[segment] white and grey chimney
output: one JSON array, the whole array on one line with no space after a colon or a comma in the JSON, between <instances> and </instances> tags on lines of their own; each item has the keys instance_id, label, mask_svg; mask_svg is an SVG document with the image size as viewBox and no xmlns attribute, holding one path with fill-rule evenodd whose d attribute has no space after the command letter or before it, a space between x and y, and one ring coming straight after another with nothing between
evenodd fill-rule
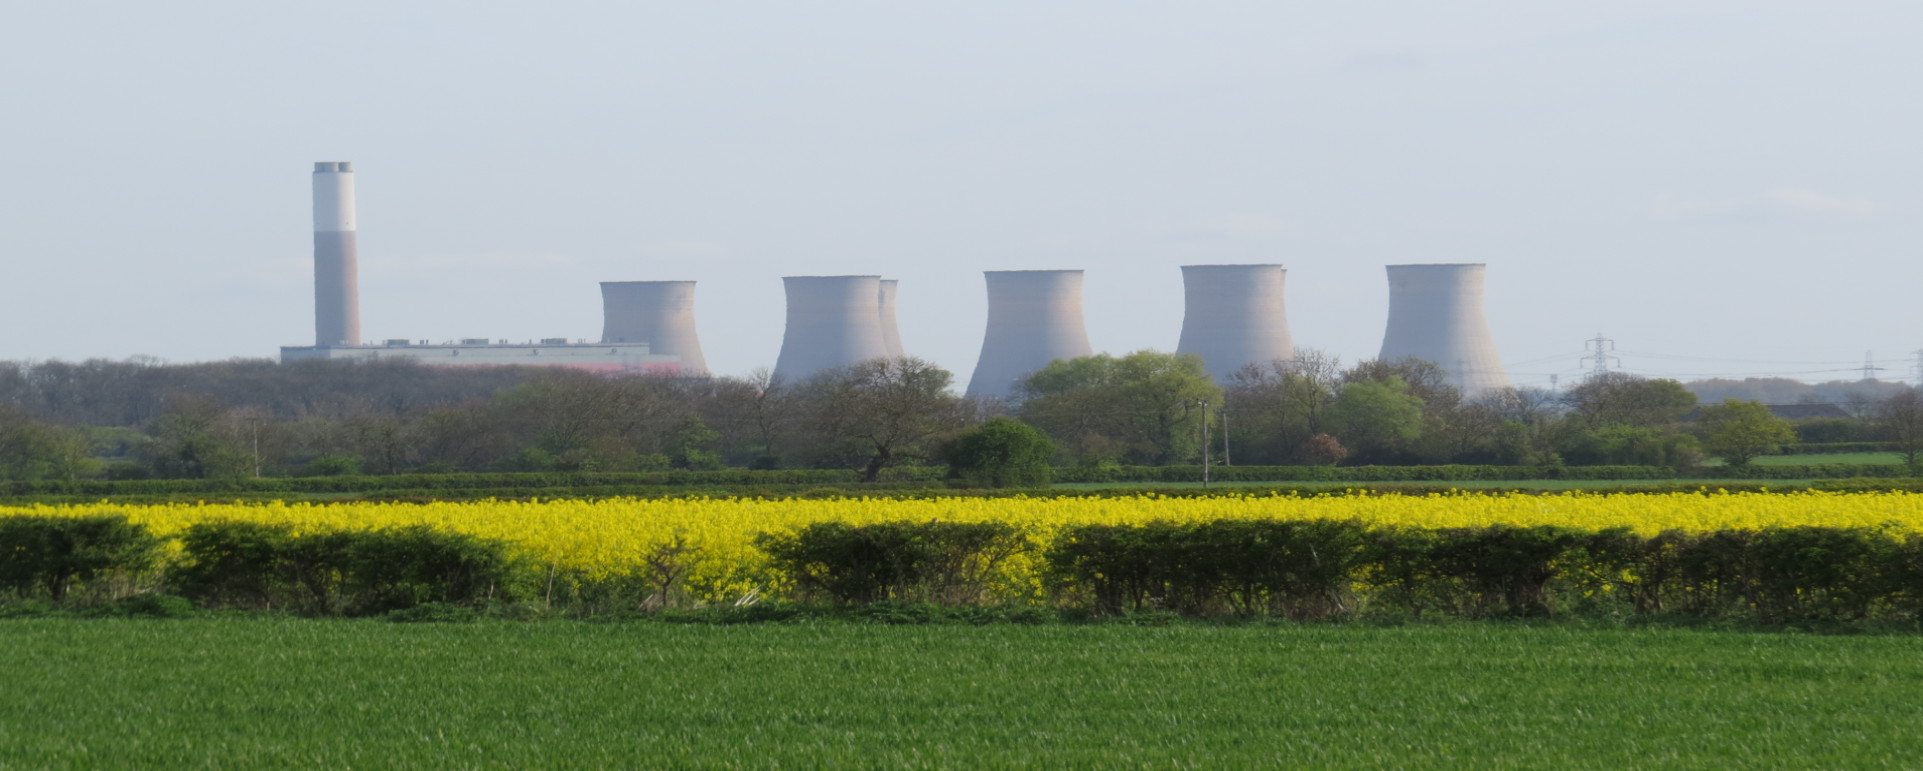
<instances>
[{"instance_id":1,"label":"white and grey chimney","mask_svg":"<svg viewBox=\"0 0 1923 771\"><path fill-rule=\"evenodd\" d=\"M350 162L317 162L313 173L314 255L316 345L322 347L360 345L361 335L358 311L357 258L354 178Z\"/></svg>"}]
</instances>

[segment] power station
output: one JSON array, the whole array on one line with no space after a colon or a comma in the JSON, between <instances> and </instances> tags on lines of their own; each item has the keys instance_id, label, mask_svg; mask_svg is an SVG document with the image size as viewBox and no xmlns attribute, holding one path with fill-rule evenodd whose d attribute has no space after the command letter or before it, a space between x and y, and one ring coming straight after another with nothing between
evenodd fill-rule
<instances>
[{"instance_id":1,"label":"power station","mask_svg":"<svg viewBox=\"0 0 1923 771\"><path fill-rule=\"evenodd\" d=\"M1023 377L1057 359L1070 359L1092 355L1084 323L1082 303L1083 270L1017 270L985 272L988 302L988 315L982 351L966 392L969 396L1010 397Z\"/></svg>"},{"instance_id":2,"label":"power station","mask_svg":"<svg viewBox=\"0 0 1923 771\"><path fill-rule=\"evenodd\" d=\"M602 281L603 323L600 342L543 337L523 342L470 338L440 342L406 339L362 342L360 329L355 175L350 161L316 162L313 174L315 345L281 348L282 361L314 359L365 360L403 358L438 366L532 365L705 377L710 373L696 330L693 281ZM1484 264L1411 264L1386 266L1391 290L1389 318L1379 356L1386 360L1412 356L1435 363L1448 373L1448 381L1469 397L1511 385L1491 337L1483 307ZM1083 315L1081 270L984 271L989 311L980 355L966 392L973 397L1013 397L1022 378L1056 360L1092 356ZM1184 315L1176 352L1200 355L1209 374L1221 383L1249 364L1264 365L1296 356L1285 307L1286 269L1280 264L1183 265ZM898 323L898 280L873 275L785 276L786 326L774 373L793 384L826 369L905 354Z\"/></svg>"},{"instance_id":3,"label":"power station","mask_svg":"<svg viewBox=\"0 0 1923 771\"><path fill-rule=\"evenodd\" d=\"M1484 264L1409 264L1386 266L1390 290L1389 317L1379 358L1387 361L1411 356L1437 364L1448 373L1447 382L1469 397L1511 386L1487 325L1483 307Z\"/></svg>"},{"instance_id":4,"label":"power station","mask_svg":"<svg viewBox=\"0 0 1923 771\"><path fill-rule=\"evenodd\" d=\"M1256 264L1248 265L1183 265L1185 312L1176 353L1195 353L1203 359L1206 370L1219 383L1226 383L1231 375L1249 364L1266 365L1274 361L1294 358L1294 347L1287 322L1284 298L1286 272L1282 265Z\"/></svg>"},{"instance_id":5,"label":"power station","mask_svg":"<svg viewBox=\"0 0 1923 771\"><path fill-rule=\"evenodd\" d=\"M884 337L881 313L882 281L878 275L848 276L792 276L783 278L786 295L786 323L783 341L774 371L775 375L791 383L805 380L822 370L890 356L891 352Z\"/></svg>"},{"instance_id":6,"label":"power station","mask_svg":"<svg viewBox=\"0 0 1923 771\"><path fill-rule=\"evenodd\" d=\"M541 338L524 342L469 337L437 343L426 340L388 339L377 345L361 341L358 295L358 256L354 177L351 162L316 162L313 174L314 257L316 345L281 347L281 361L408 359L425 365L466 367L510 365L564 367L606 372L682 374L684 362L692 362L690 374L705 374L705 366L692 327L692 282L660 282L686 285L685 291L673 288L659 293L660 309L636 307L646 302L610 302L607 283L603 285L606 339L608 330L646 329L645 338L658 337L680 354L652 351L653 339L617 340L594 344L562 338ZM617 299L628 296L617 290Z\"/></svg>"}]
</instances>

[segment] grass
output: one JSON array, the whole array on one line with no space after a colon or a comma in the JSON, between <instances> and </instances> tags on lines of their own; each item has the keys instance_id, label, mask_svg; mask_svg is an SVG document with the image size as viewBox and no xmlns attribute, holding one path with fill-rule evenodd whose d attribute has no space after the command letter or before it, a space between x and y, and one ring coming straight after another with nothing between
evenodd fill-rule
<instances>
[{"instance_id":1,"label":"grass","mask_svg":"<svg viewBox=\"0 0 1923 771\"><path fill-rule=\"evenodd\" d=\"M1900 767L1923 756L1923 672L1912 636L1831 636L1485 623L1430 626L1013 626L714 625L542 623L404 624L276 618L206 617L186 620L16 619L0 623L0 768L102 769L163 767L562 768L1716 768Z\"/></svg>"}]
</instances>

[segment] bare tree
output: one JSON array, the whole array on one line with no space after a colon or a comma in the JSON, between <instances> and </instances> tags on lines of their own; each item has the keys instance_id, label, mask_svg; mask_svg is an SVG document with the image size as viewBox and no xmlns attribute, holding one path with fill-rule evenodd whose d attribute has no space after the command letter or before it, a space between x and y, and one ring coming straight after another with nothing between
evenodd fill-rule
<instances>
[{"instance_id":1,"label":"bare tree","mask_svg":"<svg viewBox=\"0 0 1923 771\"><path fill-rule=\"evenodd\" d=\"M1905 463L1913 472L1918 468L1919 454L1923 452L1923 393L1912 387L1896 393L1880 403L1874 414L1877 429L1887 440L1895 444L1899 452L1903 454Z\"/></svg>"},{"instance_id":2,"label":"bare tree","mask_svg":"<svg viewBox=\"0 0 1923 771\"><path fill-rule=\"evenodd\" d=\"M837 460L861 470L863 481L874 482L882 470L904 458L933 459L936 440L965 428L969 411L962 401L948 391L953 375L925 360L912 357L873 360L819 372L802 387L800 396L819 455L831 462Z\"/></svg>"}]
</instances>

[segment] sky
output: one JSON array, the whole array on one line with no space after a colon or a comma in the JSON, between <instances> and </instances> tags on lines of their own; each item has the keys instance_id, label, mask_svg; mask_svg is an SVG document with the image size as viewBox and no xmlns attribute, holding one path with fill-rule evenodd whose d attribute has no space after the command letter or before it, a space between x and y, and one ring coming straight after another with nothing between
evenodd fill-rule
<instances>
[{"instance_id":1,"label":"sky","mask_svg":"<svg viewBox=\"0 0 1923 771\"><path fill-rule=\"evenodd\" d=\"M312 340L310 173L316 160L351 160L356 171L364 338L598 338L601 280L698 280L698 330L711 369L731 375L774 364L783 333L782 275L879 274L897 279L904 347L968 379L982 344L985 270L1085 268L1086 323L1096 351L1172 350L1183 318L1179 265L1270 261L1288 267L1288 316L1295 342L1355 361L1377 353L1387 315L1387 263L1487 262L1487 312L1499 351L1519 386L1580 373L1585 340L1603 334L1626 370L1687 380L1713 375L1854 379L1871 351L1888 379L1908 378L1923 340L1923 188L1923 3L1681 0L1592 2L802 2L10 3L0 7L0 256L6 269L0 360L156 357L174 362L269 356Z\"/></svg>"}]
</instances>

